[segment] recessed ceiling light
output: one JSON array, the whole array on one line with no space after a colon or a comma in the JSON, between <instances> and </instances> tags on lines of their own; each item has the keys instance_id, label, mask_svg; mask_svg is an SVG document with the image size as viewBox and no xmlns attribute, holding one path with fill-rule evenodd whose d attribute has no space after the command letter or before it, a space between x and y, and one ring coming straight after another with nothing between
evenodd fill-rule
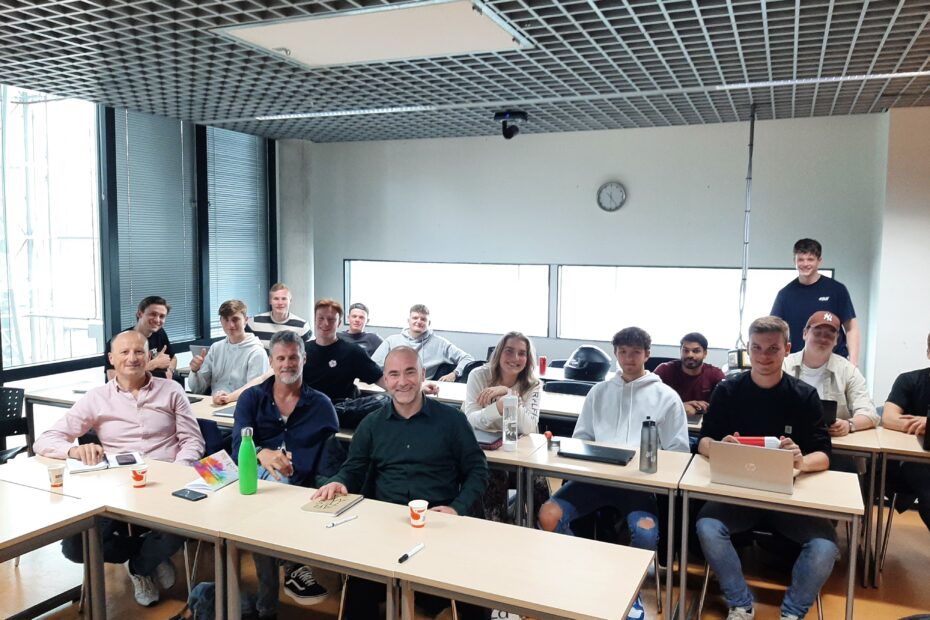
<instances>
[{"instance_id":1,"label":"recessed ceiling light","mask_svg":"<svg viewBox=\"0 0 930 620\"><path fill-rule=\"evenodd\" d=\"M915 71L909 72L852 75L846 76L836 76L812 78L801 78L785 80L776 80L718 85L714 90L730 90L775 87L801 85L844 82L872 80L882 80L930 76L930 71Z\"/></svg>"},{"instance_id":2,"label":"recessed ceiling light","mask_svg":"<svg viewBox=\"0 0 930 620\"><path fill-rule=\"evenodd\" d=\"M419 106L405 106L344 110L325 111L258 116L254 119L260 121L334 117L364 115L386 114L412 112L431 111L436 110L436 106Z\"/></svg>"}]
</instances>

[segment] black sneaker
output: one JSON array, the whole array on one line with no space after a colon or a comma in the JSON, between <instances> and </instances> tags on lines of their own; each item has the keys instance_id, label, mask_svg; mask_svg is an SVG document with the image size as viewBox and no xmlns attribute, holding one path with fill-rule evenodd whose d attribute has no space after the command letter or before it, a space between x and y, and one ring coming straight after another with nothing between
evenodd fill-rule
<instances>
[{"instance_id":1,"label":"black sneaker","mask_svg":"<svg viewBox=\"0 0 930 620\"><path fill-rule=\"evenodd\" d=\"M284 592L298 603L304 605L314 605L322 602L328 598L328 593L327 589L317 583L313 575L311 568L307 566L297 566L286 572L284 584Z\"/></svg>"}]
</instances>

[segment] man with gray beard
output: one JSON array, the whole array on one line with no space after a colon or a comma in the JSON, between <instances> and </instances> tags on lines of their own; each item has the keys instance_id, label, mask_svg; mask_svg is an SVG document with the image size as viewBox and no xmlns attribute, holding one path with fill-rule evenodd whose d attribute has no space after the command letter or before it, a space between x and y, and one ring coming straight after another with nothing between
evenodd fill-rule
<instances>
[{"instance_id":1,"label":"man with gray beard","mask_svg":"<svg viewBox=\"0 0 930 620\"><path fill-rule=\"evenodd\" d=\"M269 343L272 377L242 393L236 406L232 448L233 458L237 460L242 428L251 427L259 464L259 478L303 486L312 486L323 457L326 441L338 431L338 421L333 405L326 396L303 383L303 367L305 360L304 341L295 332L279 331L272 336ZM300 604L316 604L328 597L328 591L315 581L308 566L285 566L285 592ZM278 598L278 571L275 559L254 555L259 582L257 609L259 617L270 617L276 613Z\"/></svg>"}]
</instances>

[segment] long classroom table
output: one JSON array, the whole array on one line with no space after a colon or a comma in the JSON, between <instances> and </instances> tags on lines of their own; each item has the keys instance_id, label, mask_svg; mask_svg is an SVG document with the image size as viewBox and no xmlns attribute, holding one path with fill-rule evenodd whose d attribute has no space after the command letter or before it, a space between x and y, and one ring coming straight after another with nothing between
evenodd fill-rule
<instances>
[{"instance_id":1,"label":"long classroom table","mask_svg":"<svg viewBox=\"0 0 930 620\"><path fill-rule=\"evenodd\" d=\"M858 541L859 523L864 511L858 476L850 473L827 471L800 475L796 478L792 495L715 483L711 482L709 461L705 456L696 455L678 485L682 493L682 535L680 557L680 585L679 620L685 620L686 615L689 503L692 498L729 504L825 518L851 523L851 527L847 589L846 620L853 619L854 587Z\"/></svg>"}]
</instances>

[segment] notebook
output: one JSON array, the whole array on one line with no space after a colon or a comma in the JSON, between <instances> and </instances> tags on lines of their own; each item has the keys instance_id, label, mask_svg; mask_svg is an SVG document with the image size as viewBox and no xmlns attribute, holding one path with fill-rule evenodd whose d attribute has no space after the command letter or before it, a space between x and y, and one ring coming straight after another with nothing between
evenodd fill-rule
<instances>
[{"instance_id":1,"label":"notebook","mask_svg":"<svg viewBox=\"0 0 930 620\"><path fill-rule=\"evenodd\" d=\"M189 489L206 492L212 492L224 487L239 479L238 468L224 449L205 457L194 463L193 467L200 477L184 486Z\"/></svg>"},{"instance_id":2,"label":"notebook","mask_svg":"<svg viewBox=\"0 0 930 620\"><path fill-rule=\"evenodd\" d=\"M69 473L79 473L91 471L99 471L104 469L121 467L145 463L140 452L127 452L129 453L109 454L105 454L105 459L94 465L86 465L81 461L77 459L68 458L66 462ZM132 460L127 459L131 456Z\"/></svg>"},{"instance_id":3,"label":"notebook","mask_svg":"<svg viewBox=\"0 0 930 620\"><path fill-rule=\"evenodd\" d=\"M787 494L793 493L793 484L795 474L792 451L715 441L710 444L709 455L711 482L716 483Z\"/></svg>"},{"instance_id":4,"label":"notebook","mask_svg":"<svg viewBox=\"0 0 930 620\"><path fill-rule=\"evenodd\" d=\"M492 432L474 429L475 436L480 447L484 450L491 451L496 450L502 446L502 432Z\"/></svg>"},{"instance_id":5,"label":"notebook","mask_svg":"<svg viewBox=\"0 0 930 620\"><path fill-rule=\"evenodd\" d=\"M364 499L363 495L350 493L346 495L337 495L330 500L322 500L324 499L313 500L301 507L301 510L315 513L328 514L333 516L337 516L341 514Z\"/></svg>"},{"instance_id":6,"label":"notebook","mask_svg":"<svg viewBox=\"0 0 930 620\"><path fill-rule=\"evenodd\" d=\"M625 466L637 453L633 450L588 444L576 439L561 439L558 456Z\"/></svg>"},{"instance_id":7,"label":"notebook","mask_svg":"<svg viewBox=\"0 0 930 620\"><path fill-rule=\"evenodd\" d=\"M233 418L235 412L236 406L232 404L231 406L220 409L213 412L212 413L213 416L228 418Z\"/></svg>"}]
</instances>

